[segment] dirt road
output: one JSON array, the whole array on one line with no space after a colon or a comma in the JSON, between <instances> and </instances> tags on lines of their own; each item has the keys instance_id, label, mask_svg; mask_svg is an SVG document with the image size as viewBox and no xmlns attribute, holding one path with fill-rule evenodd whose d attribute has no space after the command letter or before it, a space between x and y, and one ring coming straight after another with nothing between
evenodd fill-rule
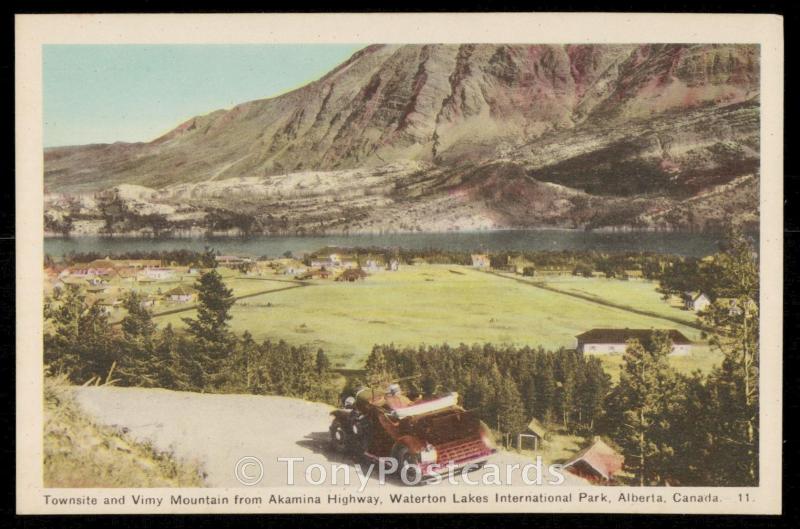
<instances>
[{"instance_id":1,"label":"dirt road","mask_svg":"<svg viewBox=\"0 0 800 529\"><path fill-rule=\"evenodd\" d=\"M304 458L294 464L294 483L303 483L307 466L317 464L330 468L331 463L355 464L352 460L331 452L328 445L329 406L291 398L268 396L203 394L155 389L100 387L76 387L74 391L79 405L99 423L121 428L136 440L150 442L158 451L170 451L179 459L200 462L207 475L207 485L214 487L241 487L235 472L237 462L246 457L257 458L262 463L264 472L258 486L283 486L287 484L287 462L279 462L277 458ZM499 465L532 463L531 459L517 454L500 452L490 462ZM586 483L566 472L564 485L581 485ZM252 466L243 470L245 477L258 475L258 467ZM470 473L470 479L480 481L487 469ZM524 484L518 472L511 479L512 484ZM359 487L359 480L354 478L350 486ZM402 484L389 480L388 485L396 487Z\"/></svg>"}]
</instances>

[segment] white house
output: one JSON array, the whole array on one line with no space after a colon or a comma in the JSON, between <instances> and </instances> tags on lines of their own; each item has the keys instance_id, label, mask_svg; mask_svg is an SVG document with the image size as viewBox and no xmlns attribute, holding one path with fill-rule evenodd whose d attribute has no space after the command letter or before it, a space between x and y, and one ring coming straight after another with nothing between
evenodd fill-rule
<instances>
[{"instance_id":1,"label":"white house","mask_svg":"<svg viewBox=\"0 0 800 529\"><path fill-rule=\"evenodd\" d=\"M715 303L720 307L727 309L729 316L741 316L746 308L748 314L754 314L758 307L754 300L748 299L742 304L737 298L718 298Z\"/></svg>"},{"instance_id":2,"label":"white house","mask_svg":"<svg viewBox=\"0 0 800 529\"><path fill-rule=\"evenodd\" d=\"M321 269L323 268L327 270L342 269L352 269L359 268L357 261L351 259L343 260L339 254L331 253L328 258L320 259L315 259L311 261L311 268Z\"/></svg>"},{"instance_id":3,"label":"white house","mask_svg":"<svg viewBox=\"0 0 800 529\"><path fill-rule=\"evenodd\" d=\"M233 268L245 263L249 263L252 262L252 259L246 257L242 257L234 255L219 255L215 257L216 263L221 266L225 266L229 268Z\"/></svg>"},{"instance_id":4,"label":"white house","mask_svg":"<svg viewBox=\"0 0 800 529\"><path fill-rule=\"evenodd\" d=\"M628 341L634 339L646 344L650 339L654 330L650 329L593 329L576 336L577 342L577 350L584 354L620 354L626 351ZM673 344L672 354L682 355L691 352L692 343L687 337L677 330L673 329L666 329Z\"/></svg>"},{"instance_id":5,"label":"white house","mask_svg":"<svg viewBox=\"0 0 800 529\"><path fill-rule=\"evenodd\" d=\"M471 257L472 261L472 265L474 268L485 269L490 267L490 257L486 254L472 254Z\"/></svg>"},{"instance_id":6,"label":"white house","mask_svg":"<svg viewBox=\"0 0 800 529\"><path fill-rule=\"evenodd\" d=\"M325 258L323 259L312 259L310 264L312 268L319 269L323 268L327 270L331 270L336 266L337 262L329 258Z\"/></svg>"},{"instance_id":7,"label":"white house","mask_svg":"<svg viewBox=\"0 0 800 529\"><path fill-rule=\"evenodd\" d=\"M195 299L197 292L194 288L184 285L179 285L169 291L165 294L170 301L180 303L186 303L191 302Z\"/></svg>"},{"instance_id":8,"label":"white house","mask_svg":"<svg viewBox=\"0 0 800 529\"><path fill-rule=\"evenodd\" d=\"M684 299L685 307L689 310L700 312L706 309L711 303L710 298L705 294L701 292L694 293L689 293L685 294Z\"/></svg>"},{"instance_id":9,"label":"white house","mask_svg":"<svg viewBox=\"0 0 800 529\"><path fill-rule=\"evenodd\" d=\"M139 277L141 277L152 280L164 280L172 278L174 274L173 270L168 268L156 267L149 267L144 269L141 273Z\"/></svg>"}]
</instances>

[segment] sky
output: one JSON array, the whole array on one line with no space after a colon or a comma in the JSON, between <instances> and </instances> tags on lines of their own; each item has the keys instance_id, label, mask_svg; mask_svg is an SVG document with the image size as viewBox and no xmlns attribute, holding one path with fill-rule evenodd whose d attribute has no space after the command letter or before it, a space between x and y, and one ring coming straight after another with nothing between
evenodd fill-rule
<instances>
[{"instance_id":1,"label":"sky","mask_svg":"<svg viewBox=\"0 0 800 529\"><path fill-rule=\"evenodd\" d=\"M45 45L43 49L44 147L123 141L151 141L192 117L252 100L275 96L319 78L363 46L359 44L249 44L245 45Z\"/></svg>"}]
</instances>

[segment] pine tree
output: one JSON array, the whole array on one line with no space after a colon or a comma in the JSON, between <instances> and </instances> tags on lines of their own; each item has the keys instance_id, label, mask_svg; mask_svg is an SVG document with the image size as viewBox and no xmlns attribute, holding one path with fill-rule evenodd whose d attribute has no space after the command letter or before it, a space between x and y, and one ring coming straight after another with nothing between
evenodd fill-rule
<instances>
[{"instance_id":1,"label":"pine tree","mask_svg":"<svg viewBox=\"0 0 800 529\"><path fill-rule=\"evenodd\" d=\"M151 340L156 330L156 326L152 319L152 316L149 310L143 306L143 297L135 291L131 291L125 297L123 301L123 308L127 311L126 315L121 322L121 328L126 338L130 340Z\"/></svg>"},{"instance_id":2,"label":"pine tree","mask_svg":"<svg viewBox=\"0 0 800 529\"><path fill-rule=\"evenodd\" d=\"M544 422L547 423L552 420L555 395L556 391L556 383L554 375L554 368L552 359L552 355L543 351L539 351L537 355L537 368L538 378L536 382L536 387L538 407L537 417Z\"/></svg>"},{"instance_id":3,"label":"pine tree","mask_svg":"<svg viewBox=\"0 0 800 529\"><path fill-rule=\"evenodd\" d=\"M319 376L326 375L330 367L330 361L322 348L317 350L315 363L316 371Z\"/></svg>"},{"instance_id":4,"label":"pine tree","mask_svg":"<svg viewBox=\"0 0 800 529\"><path fill-rule=\"evenodd\" d=\"M706 377L699 370L685 380L685 397L678 413L675 414L674 426L672 430L675 453L673 460L673 473L677 484L683 486L699 486L724 485L724 480L720 480L721 468L727 467L729 461L728 454L717 451L716 430L720 408L714 389ZM715 464L708 464L711 460Z\"/></svg>"},{"instance_id":5,"label":"pine tree","mask_svg":"<svg viewBox=\"0 0 800 529\"><path fill-rule=\"evenodd\" d=\"M74 383L83 383L94 378L105 379L120 356L120 352L114 343L114 339L107 315L97 303L90 303L78 287L68 284L64 291L47 300L44 309L44 317L48 324L49 329L44 336L44 363L53 373L65 373Z\"/></svg>"},{"instance_id":6,"label":"pine tree","mask_svg":"<svg viewBox=\"0 0 800 529\"><path fill-rule=\"evenodd\" d=\"M585 364L584 371L584 382L578 386L578 396L580 411L580 420L584 425L588 426L589 430L594 430L595 424L595 420L599 417L603 410L603 403L608 393L611 386L611 381L609 375L605 372L599 359L595 357L589 357Z\"/></svg>"},{"instance_id":7,"label":"pine tree","mask_svg":"<svg viewBox=\"0 0 800 529\"><path fill-rule=\"evenodd\" d=\"M234 339L230 331L228 322L231 318L230 309L235 301L232 290L225 285L221 276L216 270L211 270L200 277L197 281L195 287L198 292L198 303L197 314L195 318L184 318L183 320L187 325L187 331L192 338L199 352L204 358L206 372L215 375L219 374L231 352Z\"/></svg>"},{"instance_id":8,"label":"pine tree","mask_svg":"<svg viewBox=\"0 0 800 529\"><path fill-rule=\"evenodd\" d=\"M701 315L703 322L714 331L711 341L712 346L723 353L724 359L720 368L714 371L709 378L711 389L719 400L719 412L716 418L717 453L731 464L721 467L727 477L723 478L728 485L758 485L759 339L759 277L757 256L751 243L736 229L729 234L726 250L715 256L715 265L718 271L716 290L728 302L722 303L718 300Z\"/></svg>"},{"instance_id":9,"label":"pine tree","mask_svg":"<svg viewBox=\"0 0 800 529\"><path fill-rule=\"evenodd\" d=\"M675 410L680 409L682 396L684 392L682 381L667 361L673 345L666 332L654 331L648 343L642 344L635 340L629 342L625 355L625 361L618 386L610 396L608 406L616 440L624 450L626 467L635 475L636 482L641 486L653 484L664 484L671 476L674 463L671 459L674 452L674 441L673 422Z\"/></svg>"},{"instance_id":10,"label":"pine tree","mask_svg":"<svg viewBox=\"0 0 800 529\"><path fill-rule=\"evenodd\" d=\"M524 407L521 396L516 386L512 380L506 379L500 385L496 394L496 409L498 430L508 436L514 436L525 429L527 422Z\"/></svg>"},{"instance_id":11,"label":"pine tree","mask_svg":"<svg viewBox=\"0 0 800 529\"><path fill-rule=\"evenodd\" d=\"M154 347L154 352L155 362L158 368L158 372L156 378L158 387L181 390L187 390L192 389L187 377L187 367L186 363L182 357L178 339L170 323L156 336Z\"/></svg>"}]
</instances>

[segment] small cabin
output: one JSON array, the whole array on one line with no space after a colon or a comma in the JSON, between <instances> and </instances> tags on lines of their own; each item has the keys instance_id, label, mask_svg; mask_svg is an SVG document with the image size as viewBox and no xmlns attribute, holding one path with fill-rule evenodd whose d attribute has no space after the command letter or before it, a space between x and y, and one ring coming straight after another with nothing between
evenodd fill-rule
<instances>
[{"instance_id":1,"label":"small cabin","mask_svg":"<svg viewBox=\"0 0 800 529\"><path fill-rule=\"evenodd\" d=\"M517 440L517 448L522 449L526 447L524 446L532 444L532 450L538 450L548 435L548 431L536 418L532 418L526 427L525 431L519 434Z\"/></svg>"},{"instance_id":2,"label":"small cabin","mask_svg":"<svg viewBox=\"0 0 800 529\"><path fill-rule=\"evenodd\" d=\"M703 311L711 305L711 299L705 293L699 292L689 292L684 294L684 305L687 310L698 312Z\"/></svg>"},{"instance_id":3,"label":"small cabin","mask_svg":"<svg viewBox=\"0 0 800 529\"><path fill-rule=\"evenodd\" d=\"M624 461L624 457L601 439L597 438L591 444L574 455L568 462L564 464L564 469L576 475L584 478L592 482L602 482L607 483L613 481L614 475L620 471L623 467Z\"/></svg>"}]
</instances>

